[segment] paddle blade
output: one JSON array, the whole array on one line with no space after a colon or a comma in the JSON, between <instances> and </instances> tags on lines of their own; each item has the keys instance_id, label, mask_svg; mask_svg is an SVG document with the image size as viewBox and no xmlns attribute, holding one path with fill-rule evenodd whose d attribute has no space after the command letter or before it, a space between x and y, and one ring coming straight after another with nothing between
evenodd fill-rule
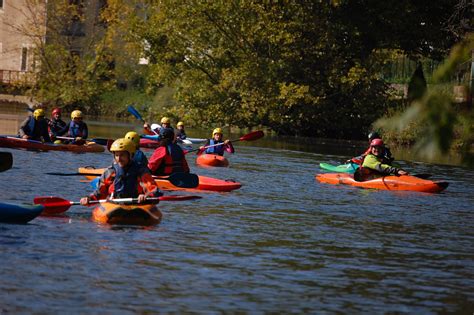
<instances>
[{"instance_id":1,"label":"paddle blade","mask_svg":"<svg viewBox=\"0 0 474 315\"><path fill-rule=\"evenodd\" d=\"M91 181L90 180L90 185L94 190L98 188L99 183L99 179L101 178L97 177L95 178Z\"/></svg>"},{"instance_id":2,"label":"paddle blade","mask_svg":"<svg viewBox=\"0 0 474 315\"><path fill-rule=\"evenodd\" d=\"M255 131L245 135L239 138L240 141L251 141L259 139L263 137L264 136L264 132L260 130L259 131Z\"/></svg>"},{"instance_id":3,"label":"paddle blade","mask_svg":"<svg viewBox=\"0 0 474 315\"><path fill-rule=\"evenodd\" d=\"M175 186L183 188L196 188L199 184L199 178L196 174L184 173L174 173L167 177L161 178L168 180Z\"/></svg>"},{"instance_id":4,"label":"paddle blade","mask_svg":"<svg viewBox=\"0 0 474 315\"><path fill-rule=\"evenodd\" d=\"M203 198L200 196L196 196L188 195L189 196L182 195L169 195L167 196L163 196L159 197L159 200L162 201L182 201L189 200L199 199Z\"/></svg>"},{"instance_id":5,"label":"paddle blade","mask_svg":"<svg viewBox=\"0 0 474 315\"><path fill-rule=\"evenodd\" d=\"M40 204L44 206L44 209L41 215L53 215L60 214L68 210L72 204L71 203L71 202L62 198L49 196L50 197L35 197L34 200L34 204Z\"/></svg>"},{"instance_id":6,"label":"paddle blade","mask_svg":"<svg viewBox=\"0 0 474 315\"><path fill-rule=\"evenodd\" d=\"M110 139L98 138L94 138L92 139L91 140L91 141L97 143L97 144L106 146L107 145L109 140L112 140Z\"/></svg>"},{"instance_id":7,"label":"paddle blade","mask_svg":"<svg viewBox=\"0 0 474 315\"><path fill-rule=\"evenodd\" d=\"M128 112L132 114L135 118L143 122L144 122L144 120L137 110L131 105L130 104L127 108Z\"/></svg>"},{"instance_id":8,"label":"paddle blade","mask_svg":"<svg viewBox=\"0 0 474 315\"><path fill-rule=\"evenodd\" d=\"M9 152L0 152L0 172L2 172L8 170L12 168L13 160L12 154Z\"/></svg>"}]
</instances>

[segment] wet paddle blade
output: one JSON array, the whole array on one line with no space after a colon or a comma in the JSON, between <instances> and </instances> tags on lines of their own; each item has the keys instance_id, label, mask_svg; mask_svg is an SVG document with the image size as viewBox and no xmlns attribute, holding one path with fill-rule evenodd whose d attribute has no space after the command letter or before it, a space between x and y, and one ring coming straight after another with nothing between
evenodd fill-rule
<instances>
[{"instance_id":1,"label":"wet paddle blade","mask_svg":"<svg viewBox=\"0 0 474 315\"><path fill-rule=\"evenodd\" d=\"M255 131L245 135L239 138L240 141L251 141L259 139L263 137L264 136L264 132L260 130L259 131Z\"/></svg>"},{"instance_id":2,"label":"wet paddle blade","mask_svg":"<svg viewBox=\"0 0 474 315\"><path fill-rule=\"evenodd\" d=\"M13 157L11 153L9 152L0 152L0 172L2 172L11 169L13 164Z\"/></svg>"},{"instance_id":3,"label":"wet paddle blade","mask_svg":"<svg viewBox=\"0 0 474 315\"><path fill-rule=\"evenodd\" d=\"M174 173L169 176L160 178L161 179L168 180L175 186L183 188L196 188L199 184L199 178L196 174L184 173Z\"/></svg>"},{"instance_id":4,"label":"wet paddle blade","mask_svg":"<svg viewBox=\"0 0 474 315\"><path fill-rule=\"evenodd\" d=\"M73 203L69 201L62 198L49 196L50 197L35 197L34 200L34 204L40 204L44 206L44 209L41 215L53 215L60 214L66 211L70 208Z\"/></svg>"},{"instance_id":5,"label":"wet paddle blade","mask_svg":"<svg viewBox=\"0 0 474 315\"><path fill-rule=\"evenodd\" d=\"M127 108L128 112L132 114L135 118L143 122L144 122L144 120L137 110L131 105L130 104Z\"/></svg>"}]
</instances>

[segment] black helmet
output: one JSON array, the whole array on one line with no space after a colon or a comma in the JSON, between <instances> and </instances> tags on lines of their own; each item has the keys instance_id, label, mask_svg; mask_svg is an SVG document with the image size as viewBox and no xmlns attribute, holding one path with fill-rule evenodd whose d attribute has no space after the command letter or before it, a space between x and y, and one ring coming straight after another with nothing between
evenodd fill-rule
<instances>
[{"instance_id":1,"label":"black helmet","mask_svg":"<svg viewBox=\"0 0 474 315\"><path fill-rule=\"evenodd\" d=\"M174 138L174 129L172 128L162 128L160 131L160 138L162 139L166 139L173 140Z\"/></svg>"},{"instance_id":2,"label":"black helmet","mask_svg":"<svg viewBox=\"0 0 474 315\"><path fill-rule=\"evenodd\" d=\"M380 133L378 133L374 131L375 132L370 132L368 135L368 140L371 141L375 139L381 139L380 135L378 134Z\"/></svg>"}]
</instances>

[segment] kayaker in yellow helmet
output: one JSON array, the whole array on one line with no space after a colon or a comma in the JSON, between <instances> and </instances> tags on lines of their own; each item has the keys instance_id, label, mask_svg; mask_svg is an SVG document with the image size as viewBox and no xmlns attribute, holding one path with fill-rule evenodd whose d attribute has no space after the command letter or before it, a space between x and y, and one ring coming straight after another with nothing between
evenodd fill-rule
<instances>
[{"instance_id":1,"label":"kayaker in yellow helmet","mask_svg":"<svg viewBox=\"0 0 474 315\"><path fill-rule=\"evenodd\" d=\"M121 138L114 141L110 149L114 156L114 162L102 175L99 180L98 188L89 196L81 198L81 205L88 205L90 200L110 199L119 198L138 198L138 203L143 203L147 197L158 197L162 195L157 186L148 169L139 165L134 162L133 157L136 151L136 144L128 139Z\"/></svg>"},{"instance_id":2,"label":"kayaker in yellow helmet","mask_svg":"<svg viewBox=\"0 0 474 315\"><path fill-rule=\"evenodd\" d=\"M124 138L129 140L133 142L134 143L136 147L136 151L134 155L133 159L138 165L142 166L147 167L148 164L148 160L146 156L143 151L140 150L140 136L135 131L131 131L126 134Z\"/></svg>"},{"instance_id":3,"label":"kayaker in yellow helmet","mask_svg":"<svg viewBox=\"0 0 474 315\"><path fill-rule=\"evenodd\" d=\"M155 124L149 125L146 121L144 124L144 131L146 134L153 135L159 135L162 128L171 128L171 122L170 118L165 116L166 117L162 117L160 121L161 125L157 125Z\"/></svg>"},{"instance_id":4,"label":"kayaker in yellow helmet","mask_svg":"<svg viewBox=\"0 0 474 315\"><path fill-rule=\"evenodd\" d=\"M25 119L20 126L18 136L24 139L34 140L51 143L51 139L49 135L48 127L48 123L45 118L45 113L43 109L39 108L33 111L33 115Z\"/></svg>"},{"instance_id":5,"label":"kayaker in yellow helmet","mask_svg":"<svg viewBox=\"0 0 474 315\"><path fill-rule=\"evenodd\" d=\"M207 140L205 144L199 148L200 150L196 153L199 155L204 153L207 154L214 154L222 156L224 155L224 152L232 153L236 152L230 140L223 140L223 132L221 128L215 128L212 133L212 138ZM223 143L222 145L212 146L212 145ZM205 148L207 146L211 146L213 147Z\"/></svg>"},{"instance_id":6,"label":"kayaker in yellow helmet","mask_svg":"<svg viewBox=\"0 0 474 315\"><path fill-rule=\"evenodd\" d=\"M354 175L354 179L361 181L369 180L371 179L389 175L408 175L408 172L398 168L392 166L388 164L388 161L384 157L384 142L380 139L373 139L370 144L370 152L364 159L362 166L358 169Z\"/></svg>"},{"instance_id":7,"label":"kayaker in yellow helmet","mask_svg":"<svg viewBox=\"0 0 474 315\"><path fill-rule=\"evenodd\" d=\"M186 139L187 135L186 135L184 122L180 121L179 121L176 126L177 126L176 134L176 138L182 140Z\"/></svg>"},{"instance_id":8,"label":"kayaker in yellow helmet","mask_svg":"<svg viewBox=\"0 0 474 315\"><path fill-rule=\"evenodd\" d=\"M83 145L88 136L88 128L87 124L83 120L83 115L82 111L78 110L74 110L71 114L71 120L60 133L64 134L68 137L74 138L74 140L71 140L69 143L80 145Z\"/></svg>"}]
</instances>

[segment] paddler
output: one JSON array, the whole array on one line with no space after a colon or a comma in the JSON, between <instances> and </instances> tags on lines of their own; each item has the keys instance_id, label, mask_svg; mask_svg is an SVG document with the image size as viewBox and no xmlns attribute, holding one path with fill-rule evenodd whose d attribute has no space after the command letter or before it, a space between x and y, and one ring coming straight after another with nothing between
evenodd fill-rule
<instances>
[{"instance_id":1,"label":"paddler","mask_svg":"<svg viewBox=\"0 0 474 315\"><path fill-rule=\"evenodd\" d=\"M160 134L162 129L171 128L171 122L170 118L166 117L162 117L160 122L161 124L161 126L157 125L159 127L157 128L153 128L151 127L156 125L154 125L150 126L149 124L145 122L143 127L146 134L153 135L157 134L158 135Z\"/></svg>"},{"instance_id":2,"label":"paddler","mask_svg":"<svg viewBox=\"0 0 474 315\"><path fill-rule=\"evenodd\" d=\"M88 128L87 124L83 120L83 113L79 110L74 110L71 114L71 120L61 132L69 137L74 138L71 143L79 145L83 145L88 136Z\"/></svg>"},{"instance_id":3,"label":"paddler","mask_svg":"<svg viewBox=\"0 0 474 315\"><path fill-rule=\"evenodd\" d=\"M370 147L371 142L375 139L382 139L378 132L373 131L375 132L371 132L368 134L369 146L365 152L359 156L353 158L346 161L346 163L352 163L360 165L363 163L364 159L371 151L371 145ZM388 147L384 146L384 150L383 155L384 159L390 164L392 163L394 159L390 150Z\"/></svg>"},{"instance_id":4,"label":"paddler","mask_svg":"<svg viewBox=\"0 0 474 315\"><path fill-rule=\"evenodd\" d=\"M223 140L223 133L221 128L215 128L212 133L212 138L207 140L205 144L198 149L200 150L196 153L199 155L203 153L208 154L213 154L223 156L224 152L233 153L235 152L234 148L230 140ZM212 145L223 143L223 144L215 146ZM205 146L212 146L208 148Z\"/></svg>"},{"instance_id":5,"label":"paddler","mask_svg":"<svg viewBox=\"0 0 474 315\"><path fill-rule=\"evenodd\" d=\"M147 168L139 166L134 162L133 157L136 151L136 146L131 140L120 138L113 142L110 149L114 156L114 162L101 176L99 182L98 187L90 196L81 198L81 205L88 205L91 200L122 198L138 198L138 203L143 203L147 197L158 197L162 195L155 183Z\"/></svg>"},{"instance_id":6,"label":"paddler","mask_svg":"<svg viewBox=\"0 0 474 315\"><path fill-rule=\"evenodd\" d=\"M39 108L33 111L33 115L25 119L20 126L19 131L19 137L26 139L34 140L51 143L51 139L49 135L48 128L48 124L45 118L45 113L43 109Z\"/></svg>"},{"instance_id":7,"label":"paddler","mask_svg":"<svg viewBox=\"0 0 474 315\"><path fill-rule=\"evenodd\" d=\"M61 116L62 112L60 108L54 108L52 111L52 119L48 121L51 139L55 139L58 136L63 136L66 132L65 128L67 124L61 118ZM55 143L61 143L61 140L56 140Z\"/></svg>"},{"instance_id":8,"label":"paddler","mask_svg":"<svg viewBox=\"0 0 474 315\"><path fill-rule=\"evenodd\" d=\"M157 176L168 175L180 172L189 173L190 171L188 164L185 157L185 154L180 146L176 144L174 130L171 128L162 128L160 135L160 143L158 148L153 153L148 162L148 167L153 175L159 175Z\"/></svg>"},{"instance_id":9,"label":"paddler","mask_svg":"<svg viewBox=\"0 0 474 315\"><path fill-rule=\"evenodd\" d=\"M148 160L146 156L143 151L140 150L140 137L137 132L131 131L125 135L125 139L127 139L131 141L135 144L136 150L133 159L139 166L148 167Z\"/></svg>"},{"instance_id":10,"label":"paddler","mask_svg":"<svg viewBox=\"0 0 474 315\"><path fill-rule=\"evenodd\" d=\"M186 139L187 136L185 130L184 122L180 121L177 123L176 138L182 140Z\"/></svg>"},{"instance_id":11,"label":"paddler","mask_svg":"<svg viewBox=\"0 0 474 315\"><path fill-rule=\"evenodd\" d=\"M354 175L354 179L359 181L363 181L389 175L408 175L408 172L390 165L388 160L384 156L384 151L385 149L383 141L380 139L373 139L370 144L370 153L365 157L361 168L358 169Z\"/></svg>"}]
</instances>

